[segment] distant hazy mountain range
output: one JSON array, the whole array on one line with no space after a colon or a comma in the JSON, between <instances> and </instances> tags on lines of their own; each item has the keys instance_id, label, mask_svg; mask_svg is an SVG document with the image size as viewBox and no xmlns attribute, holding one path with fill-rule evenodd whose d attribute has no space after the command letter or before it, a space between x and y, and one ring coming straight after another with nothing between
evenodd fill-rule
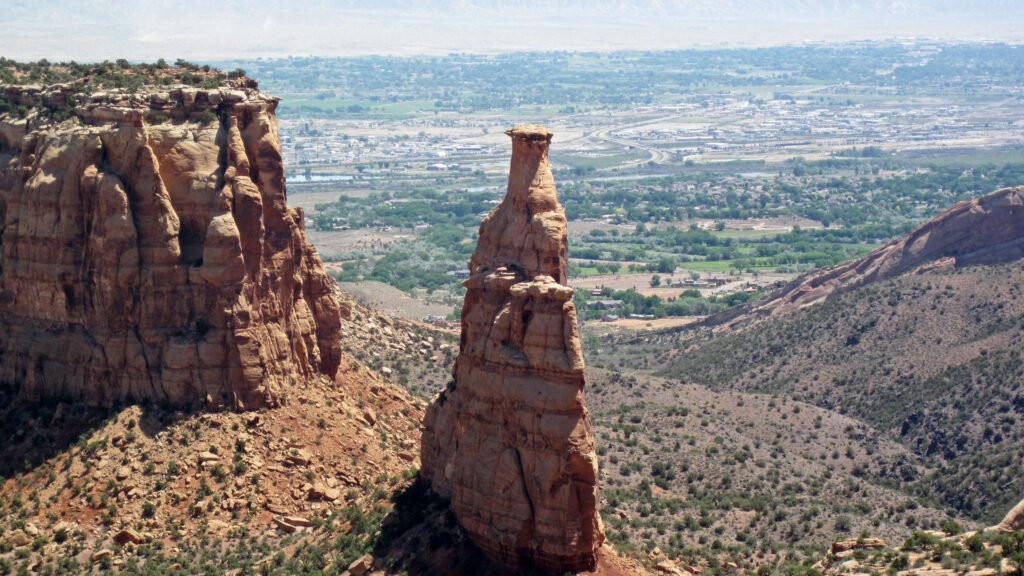
<instances>
[{"instance_id":1,"label":"distant hazy mountain range","mask_svg":"<svg viewBox=\"0 0 1024 576\"><path fill-rule=\"evenodd\" d=\"M858 14L869 16L901 14L953 16L958 14L975 16L986 12L996 18L1001 13L1024 13L1021 3L1010 0L937 0L933 1L905 0L718 0L531 0L387 0L374 3L373 8L380 10L432 10L439 9L497 11L528 9L532 11L580 10L582 15L619 14L688 17L727 18L779 15L820 16L830 17L841 15ZM365 8L368 3L355 0L331 3L336 7Z\"/></svg>"},{"instance_id":2,"label":"distant hazy mountain range","mask_svg":"<svg viewBox=\"0 0 1024 576\"><path fill-rule=\"evenodd\" d=\"M970 40L1023 40L1024 3L1013 0L820 0L404 0L272 1L258 4L230 1L213 3L197 0L175 2L94 0L75 2L68 0L14 0L5 4L0 55L17 58L77 59L182 57L208 59L258 56L439 53L454 51L665 49L720 45L747 46L786 44L807 41L844 41L868 38L928 37Z\"/></svg>"}]
</instances>

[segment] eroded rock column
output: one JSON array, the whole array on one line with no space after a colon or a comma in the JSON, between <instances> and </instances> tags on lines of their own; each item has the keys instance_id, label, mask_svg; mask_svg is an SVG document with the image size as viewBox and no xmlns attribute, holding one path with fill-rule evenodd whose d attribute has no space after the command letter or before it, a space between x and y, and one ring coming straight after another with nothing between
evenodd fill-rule
<instances>
[{"instance_id":1,"label":"eroded rock column","mask_svg":"<svg viewBox=\"0 0 1024 576\"><path fill-rule=\"evenodd\" d=\"M604 538L598 512L597 464L591 423L584 401L584 364L572 291L567 285L567 221L557 195L547 156L552 133L540 126L521 126L507 132L514 145L506 197L481 223L478 245L470 261L471 277L463 283L468 289L463 308L460 352L453 370L454 380L436 397L426 413L422 447L422 473L437 492L449 498L460 524L480 548L497 560L515 566L532 566L554 572L587 570L596 566L596 553Z\"/></svg>"}]
</instances>

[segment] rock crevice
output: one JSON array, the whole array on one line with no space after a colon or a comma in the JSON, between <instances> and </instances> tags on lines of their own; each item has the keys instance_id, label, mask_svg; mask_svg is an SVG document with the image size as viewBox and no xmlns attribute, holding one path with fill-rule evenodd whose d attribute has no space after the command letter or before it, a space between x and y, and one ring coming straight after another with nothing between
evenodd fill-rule
<instances>
[{"instance_id":1,"label":"rock crevice","mask_svg":"<svg viewBox=\"0 0 1024 576\"><path fill-rule=\"evenodd\" d=\"M540 126L521 126L507 132L514 144L506 198L481 223L478 244L470 262L471 276L464 282L467 292L463 308L460 352L453 370L454 380L435 399L426 413L422 449L423 476L430 481L435 491L448 498L461 525L478 546L496 560L514 566L530 566L558 573L593 569L604 537L598 511L597 465L591 421L584 403L584 365L572 289L566 286L568 256L567 221L558 199L547 156L551 133Z\"/></svg>"}]
</instances>

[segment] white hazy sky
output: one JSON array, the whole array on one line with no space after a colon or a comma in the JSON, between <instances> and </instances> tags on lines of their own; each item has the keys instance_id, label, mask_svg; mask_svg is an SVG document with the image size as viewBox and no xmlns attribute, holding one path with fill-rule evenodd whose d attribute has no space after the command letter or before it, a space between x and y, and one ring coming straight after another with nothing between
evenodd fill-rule
<instances>
[{"instance_id":1,"label":"white hazy sky","mask_svg":"<svg viewBox=\"0 0 1024 576\"><path fill-rule=\"evenodd\" d=\"M0 55L11 58L91 61L106 59L154 60L158 57L209 60L296 55L433 54L462 51L665 49L722 46L759 46L818 41L832 42L909 37L1024 42L1024 0L437 0L268 0L263 2L224 0L144 0L133 2L110 0L4 0L0 12Z\"/></svg>"}]
</instances>

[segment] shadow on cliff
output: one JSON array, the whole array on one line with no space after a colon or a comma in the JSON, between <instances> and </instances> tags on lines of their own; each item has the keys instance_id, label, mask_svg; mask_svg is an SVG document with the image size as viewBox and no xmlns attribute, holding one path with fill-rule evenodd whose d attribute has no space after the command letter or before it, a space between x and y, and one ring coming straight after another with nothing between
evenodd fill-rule
<instances>
[{"instance_id":1,"label":"shadow on cliff","mask_svg":"<svg viewBox=\"0 0 1024 576\"><path fill-rule=\"evenodd\" d=\"M94 408L72 403L56 401L27 401L8 388L0 386L0 474L0 480L15 474L29 472L48 460L65 453L80 441L84 444L89 433L103 427L124 412L128 405L109 408ZM164 408L152 405L140 405L139 415L130 417L137 421L132 430L150 437L154 436L172 422L178 413ZM116 438L107 438L107 442L114 442Z\"/></svg>"},{"instance_id":2,"label":"shadow on cliff","mask_svg":"<svg viewBox=\"0 0 1024 576\"><path fill-rule=\"evenodd\" d=\"M394 497L394 508L382 523L380 536L377 541L373 553L374 557L383 559L389 571L404 572L412 576L543 576L545 572L519 568L513 569L491 562L470 540L458 524L448 501L433 493L426 481L419 479Z\"/></svg>"}]
</instances>

